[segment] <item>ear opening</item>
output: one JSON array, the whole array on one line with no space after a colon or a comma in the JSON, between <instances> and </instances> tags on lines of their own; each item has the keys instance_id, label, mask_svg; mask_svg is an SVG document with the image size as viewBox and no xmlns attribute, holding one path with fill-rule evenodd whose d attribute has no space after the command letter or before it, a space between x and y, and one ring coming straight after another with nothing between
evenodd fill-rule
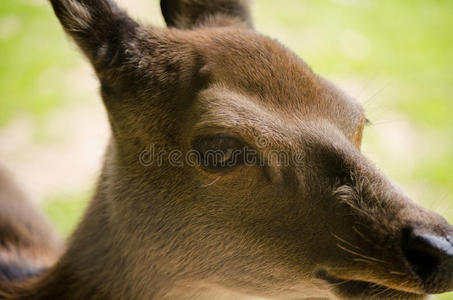
<instances>
[{"instance_id":1,"label":"ear opening","mask_svg":"<svg viewBox=\"0 0 453 300\"><path fill-rule=\"evenodd\" d=\"M250 12L250 0L161 0L161 8L163 16L168 27L174 27L182 29L192 29L198 27L208 27L233 26L249 28L253 28L252 18Z\"/></svg>"},{"instance_id":2,"label":"ear opening","mask_svg":"<svg viewBox=\"0 0 453 300\"><path fill-rule=\"evenodd\" d=\"M120 62L122 56L129 41L133 39L139 25L134 21L123 11L118 8L115 3L109 0L50 0L56 15L65 30L76 42L95 67L96 71L100 71L107 66L112 66Z\"/></svg>"}]
</instances>

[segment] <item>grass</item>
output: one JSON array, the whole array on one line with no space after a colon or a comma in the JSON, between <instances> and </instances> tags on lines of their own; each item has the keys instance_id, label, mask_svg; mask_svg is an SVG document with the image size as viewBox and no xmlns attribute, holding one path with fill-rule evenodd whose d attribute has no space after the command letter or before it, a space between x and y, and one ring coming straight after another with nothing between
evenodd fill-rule
<instances>
[{"instance_id":1,"label":"grass","mask_svg":"<svg viewBox=\"0 0 453 300\"><path fill-rule=\"evenodd\" d=\"M69 101L72 97L64 96L64 92L67 85L65 81L67 73L75 67L79 60L73 46L68 43L59 25L52 16L50 8L45 1L15 0L3 0L0 9L0 51L1 55L0 64L0 127L20 114L26 114L33 117L37 120L44 117L52 109Z\"/></svg>"},{"instance_id":2,"label":"grass","mask_svg":"<svg viewBox=\"0 0 453 300\"><path fill-rule=\"evenodd\" d=\"M283 6L279 1L261 0L255 2L254 12L258 29L278 39L295 51L319 73L346 87L352 86L359 87L355 96L363 102L374 125L365 131L364 152L406 189L417 200L427 206L437 210L453 222L453 212L449 206L453 201L453 54L453 1L445 0L424 1L420 0L287 0ZM37 124L53 110L72 103L76 89L73 83L68 84L68 75L81 64L80 56L64 36L46 1L34 0L1 0L0 13L0 128L21 115L31 116ZM62 233L69 234L79 219L89 194L77 191L71 191L50 195L43 205ZM391 139L404 139L399 149L387 141ZM452 295L445 295L438 299L451 299ZM156 10L158 1L154 0Z\"/></svg>"},{"instance_id":3,"label":"grass","mask_svg":"<svg viewBox=\"0 0 453 300\"><path fill-rule=\"evenodd\" d=\"M57 226L59 233L66 237L69 236L74 229L75 224L79 221L87 205L90 196L90 192L72 191L67 191L50 195L47 200L48 201L43 202L43 207L46 213Z\"/></svg>"}]
</instances>

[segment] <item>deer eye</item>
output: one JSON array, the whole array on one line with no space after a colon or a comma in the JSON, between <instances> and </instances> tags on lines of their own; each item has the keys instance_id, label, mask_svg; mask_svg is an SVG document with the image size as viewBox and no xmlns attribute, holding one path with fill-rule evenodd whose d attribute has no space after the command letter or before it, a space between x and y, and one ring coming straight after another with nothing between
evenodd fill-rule
<instances>
[{"instance_id":1,"label":"deer eye","mask_svg":"<svg viewBox=\"0 0 453 300\"><path fill-rule=\"evenodd\" d=\"M193 144L193 148L196 152L199 163L203 168L214 171L230 168L243 164L244 160L243 158L244 146L240 141L232 137L221 135L216 135L214 136L201 136L196 138Z\"/></svg>"}]
</instances>

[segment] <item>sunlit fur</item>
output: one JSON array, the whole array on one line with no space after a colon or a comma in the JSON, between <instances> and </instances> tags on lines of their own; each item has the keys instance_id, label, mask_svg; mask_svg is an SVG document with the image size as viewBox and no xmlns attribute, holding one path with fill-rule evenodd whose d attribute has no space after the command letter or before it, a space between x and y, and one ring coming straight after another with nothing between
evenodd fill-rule
<instances>
[{"instance_id":1,"label":"sunlit fur","mask_svg":"<svg viewBox=\"0 0 453 300\"><path fill-rule=\"evenodd\" d=\"M247 0L200 0L162 1L164 17L171 29L141 26L109 0L51 0L52 5L65 31L74 39L93 66L98 78L112 133L95 194L83 219L67 244L67 249L53 268L37 279L8 285L1 297L8 299L257 299L339 298L344 299L421 299L429 292L443 292L451 289L452 274L445 270L434 274L431 281L422 282L405 259L401 244L404 229L415 227L446 237L453 231L443 218L416 205L359 152L366 113L360 104L314 72L296 55L276 41L254 31ZM228 135L257 150L263 157L264 165L240 166L214 173L197 166L175 166L164 160L160 166L140 164L139 155L152 144L157 151L190 151L197 136ZM280 165L270 158L271 149L303 157L302 164Z\"/></svg>"}]
</instances>

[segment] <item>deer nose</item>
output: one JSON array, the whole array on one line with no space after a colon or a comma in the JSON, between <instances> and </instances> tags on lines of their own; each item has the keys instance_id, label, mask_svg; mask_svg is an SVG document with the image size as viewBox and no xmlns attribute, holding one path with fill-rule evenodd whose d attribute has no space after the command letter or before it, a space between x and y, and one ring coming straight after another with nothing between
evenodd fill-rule
<instances>
[{"instance_id":1,"label":"deer nose","mask_svg":"<svg viewBox=\"0 0 453 300\"><path fill-rule=\"evenodd\" d=\"M406 259L413 271L420 279L425 292L429 294L441 293L449 291L453 289L453 235L439 235L428 233L424 233L413 230L403 234L403 252Z\"/></svg>"}]
</instances>

